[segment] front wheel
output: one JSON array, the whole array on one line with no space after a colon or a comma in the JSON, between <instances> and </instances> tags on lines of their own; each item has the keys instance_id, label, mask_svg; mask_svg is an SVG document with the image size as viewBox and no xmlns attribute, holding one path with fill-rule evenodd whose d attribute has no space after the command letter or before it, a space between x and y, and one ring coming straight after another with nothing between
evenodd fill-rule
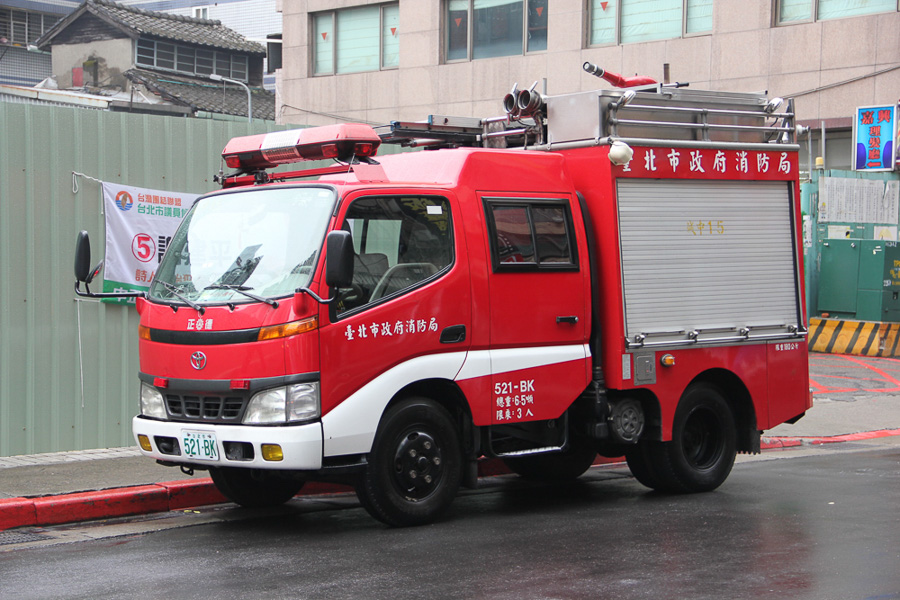
<instances>
[{"instance_id":1,"label":"front wheel","mask_svg":"<svg viewBox=\"0 0 900 600\"><path fill-rule=\"evenodd\" d=\"M437 402L424 398L412 398L395 405L386 412L375 438L367 467L356 487L357 494L363 507L375 518L389 525L399 527L420 525L433 522L446 511L458 491L462 477L462 454L458 431L449 413Z\"/></svg>"},{"instance_id":2,"label":"front wheel","mask_svg":"<svg viewBox=\"0 0 900 600\"><path fill-rule=\"evenodd\" d=\"M227 467L215 467L208 470L216 487L226 498L246 508L259 508L277 506L283 504L293 498L300 490L306 482L283 478L264 470Z\"/></svg>"},{"instance_id":3,"label":"front wheel","mask_svg":"<svg viewBox=\"0 0 900 600\"><path fill-rule=\"evenodd\" d=\"M708 384L694 384L686 390L676 410L673 425L673 439L669 442L648 444L645 449L651 462L651 478L656 484L656 489L674 492L689 493L710 491L720 486L731 472L736 454L736 427L733 411L718 388Z\"/></svg>"}]
</instances>

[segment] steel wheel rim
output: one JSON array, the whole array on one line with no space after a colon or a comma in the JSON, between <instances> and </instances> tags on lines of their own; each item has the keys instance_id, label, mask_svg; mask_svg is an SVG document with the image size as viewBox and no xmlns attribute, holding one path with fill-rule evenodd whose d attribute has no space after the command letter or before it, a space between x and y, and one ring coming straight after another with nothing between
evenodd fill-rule
<instances>
[{"instance_id":1,"label":"steel wheel rim","mask_svg":"<svg viewBox=\"0 0 900 600\"><path fill-rule=\"evenodd\" d=\"M442 479L444 470L444 463L440 446L432 435L424 431L416 429L407 432L399 438L394 456L393 469L393 481L401 493L410 501L420 501L431 495L438 487Z\"/></svg>"},{"instance_id":2,"label":"steel wheel rim","mask_svg":"<svg viewBox=\"0 0 900 600\"><path fill-rule=\"evenodd\" d=\"M685 459L694 468L698 470L707 470L713 468L718 462L724 450L725 440L722 430L721 421L714 411L702 408L693 411L687 418L683 429L681 445Z\"/></svg>"}]
</instances>

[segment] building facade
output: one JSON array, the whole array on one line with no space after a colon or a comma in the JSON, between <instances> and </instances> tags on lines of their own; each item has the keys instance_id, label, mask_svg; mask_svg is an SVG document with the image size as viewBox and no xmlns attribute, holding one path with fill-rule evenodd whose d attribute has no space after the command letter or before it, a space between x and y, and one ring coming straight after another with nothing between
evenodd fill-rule
<instances>
[{"instance_id":1,"label":"building facade","mask_svg":"<svg viewBox=\"0 0 900 600\"><path fill-rule=\"evenodd\" d=\"M321 124L347 120L383 123L396 119L415 120L430 114L483 117L502 114L501 100L516 81L520 89L538 81L538 89L554 94L591 90L607 85L582 71L585 60L613 72L686 82L695 88L738 91L768 91L769 95L795 98L798 122L827 129L833 142L848 134L854 107L897 101L900 90L900 7L897 0L553 0L400 0L388 3L369 0L279 1L283 17L283 65L278 74L279 94L277 112L281 122Z\"/></svg>"},{"instance_id":2,"label":"building facade","mask_svg":"<svg viewBox=\"0 0 900 600\"><path fill-rule=\"evenodd\" d=\"M0 0L0 84L34 86L52 74L50 53L38 51L33 47L34 43L59 20L74 10L79 5L79 0Z\"/></svg>"},{"instance_id":3,"label":"building facade","mask_svg":"<svg viewBox=\"0 0 900 600\"><path fill-rule=\"evenodd\" d=\"M189 17L217 20L227 27L254 41L262 43L270 36L280 34L282 27L282 14L276 10L276 0L118 0L123 4L146 10L162 12ZM267 89L275 89L275 76L265 75L264 84Z\"/></svg>"},{"instance_id":4,"label":"building facade","mask_svg":"<svg viewBox=\"0 0 900 600\"><path fill-rule=\"evenodd\" d=\"M150 11L103 0L85 0L77 9L58 22L34 43L40 50L52 50L53 74L57 85L64 89L77 89L126 100L129 110L150 98L144 91L171 104L185 108L187 114L213 113L231 115L247 115L252 108L253 118L274 120L274 94L261 89L265 48L214 20Z\"/></svg>"}]
</instances>

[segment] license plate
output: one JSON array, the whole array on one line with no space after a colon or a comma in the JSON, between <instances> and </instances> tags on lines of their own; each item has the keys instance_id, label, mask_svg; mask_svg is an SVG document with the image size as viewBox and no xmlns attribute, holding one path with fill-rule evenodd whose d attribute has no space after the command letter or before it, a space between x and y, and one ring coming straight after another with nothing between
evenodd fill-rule
<instances>
[{"instance_id":1,"label":"license plate","mask_svg":"<svg viewBox=\"0 0 900 600\"><path fill-rule=\"evenodd\" d=\"M219 461L216 437L214 433L182 430L182 451L184 456L192 459L212 461Z\"/></svg>"}]
</instances>

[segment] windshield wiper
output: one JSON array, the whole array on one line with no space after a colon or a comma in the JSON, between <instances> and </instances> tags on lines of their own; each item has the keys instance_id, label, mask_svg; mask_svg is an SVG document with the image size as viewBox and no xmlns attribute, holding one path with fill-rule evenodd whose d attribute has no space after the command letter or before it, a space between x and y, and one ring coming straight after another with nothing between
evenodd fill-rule
<instances>
[{"instance_id":1,"label":"windshield wiper","mask_svg":"<svg viewBox=\"0 0 900 600\"><path fill-rule=\"evenodd\" d=\"M189 306L197 311L202 315L205 311L205 308L189 299L180 293L181 289L164 281L158 280L156 282L162 285L170 292Z\"/></svg>"},{"instance_id":2,"label":"windshield wiper","mask_svg":"<svg viewBox=\"0 0 900 600\"><path fill-rule=\"evenodd\" d=\"M212 284L204 288L204 290L230 290L235 291L245 296L257 301L266 303L274 308L278 308L278 302L272 299L259 296L248 292L253 287L231 284Z\"/></svg>"}]
</instances>

